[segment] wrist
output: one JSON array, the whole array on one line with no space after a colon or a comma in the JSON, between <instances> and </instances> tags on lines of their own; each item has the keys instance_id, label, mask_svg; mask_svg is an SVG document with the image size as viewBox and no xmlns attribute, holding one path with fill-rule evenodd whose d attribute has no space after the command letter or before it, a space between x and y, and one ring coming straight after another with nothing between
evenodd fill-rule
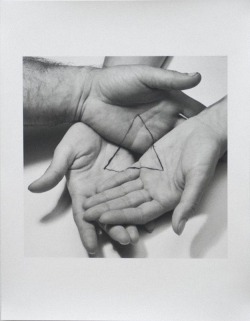
<instances>
[{"instance_id":1,"label":"wrist","mask_svg":"<svg viewBox=\"0 0 250 321\"><path fill-rule=\"evenodd\" d=\"M76 122L84 122L84 114L86 107L86 102L90 94L92 83L94 76L94 70L96 70L96 68L90 67L79 67L78 74L75 80L76 92L76 98L74 108L73 121Z\"/></svg>"},{"instance_id":2,"label":"wrist","mask_svg":"<svg viewBox=\"0 0 250 321\"><path fill-rule=\"evenodd\" d=\"M89 81L87 76L91 68L65 65L58 64L44 59L27 57L24 59L23 80L23 89L24 125L49 125L51 126L64 123L71 123L78 120L77 116L79 112L87 94Z\"/></svg>"},{"instance_id":3,"label":"wrist","mask_svg":"<svg viewBox=\"0 0 250 321\"><path fill-rule=\"evenodd\" d=\"M212 133L213 133L215 138L218 142L220 147L220 157L222 157L225 153L227 149L227 97L225 97L220 100L207 108L205 110L195 117L200 122L204 125L210 128Z\"/></svg>"}]
</instances>

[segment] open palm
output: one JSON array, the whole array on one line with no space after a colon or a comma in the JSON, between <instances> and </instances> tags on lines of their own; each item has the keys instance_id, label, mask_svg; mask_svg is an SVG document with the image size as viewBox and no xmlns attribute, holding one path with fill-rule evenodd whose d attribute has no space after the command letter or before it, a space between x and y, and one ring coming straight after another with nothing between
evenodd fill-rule
<instances>
[{"instance_id":1,"label":"open palm","mask_svg":"<svg viewBox=\"0 0 250 321\"><path fill-rule=\"evenodd\" d=\"M110 180L100 183L98 189L98 194L90 198L85 202L88 209L85 213L85 220L97 220L104 224L144 224L175 208L172 220L173 229L177 234L181 234L187 219L195 209L201 198L204 188L212 177L219 159L224 151L222 147L216 131L211 127L202 122L196 117L195 117L184 122L162 138L142 156L138 162L134 164L131 168L118 174Z\"/></svg>"},{"instance_id":2,"label":"open palm","mask_svg":"<svg viewBox=\"0 0 250 321\"><path fill-rule=\"evenodd\" d=\"M97 185L100 180L112 177L115 173L103 169L105 164L113 154L117 147L105 141L89 127L81 123L77 123L70 128L56 148L51 164L43 176L34 182L29 187L30 191L35 192L44 192L52 188L66 175L69 192L72 199L72 203L74 218L79 231L82 242L87 251L93 254L97 247L97 237L95 224L86 222L83 218L85 200L95 194ZM136 226L101 226L109 235L113 239L123 244L133 243L137 241L139 236ZM123 169L129 167L134 161L132 155L124 149L120 149L119 154L120 160L118 169Z\"/></svg>"},{"instance_id":3,"label":"open palm","mask_svg":"<svg viewBox=\"0 0 250 321\"><path fill-rule=\"evenodd\" d=\"M180 114L190 117L194 116L204 109L204 106L180 91L181 90L191 88L197 85L201 81L201 76L197 73L191 76L188 74L183 74L173 71L139 65L133 66L116 66L105 69L95 69L91 70L88 83L89 85L84 103L78 119L92 128L103 137L109 141L133 151L141 154L147 150L152 144L152 137L155 142L169 131L174 128ZM153 136L150 137L145 129L145 124Z\"/></svg>"}]
</instances>

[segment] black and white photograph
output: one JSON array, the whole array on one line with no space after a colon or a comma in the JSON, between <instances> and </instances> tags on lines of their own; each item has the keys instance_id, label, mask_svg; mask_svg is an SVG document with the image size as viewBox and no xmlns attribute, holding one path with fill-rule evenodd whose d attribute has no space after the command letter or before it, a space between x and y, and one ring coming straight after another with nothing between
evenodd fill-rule
<instances>
[{"instance_id":1,"label":"black and white photograph","mask_svg":"<svg viewBox=\"0 0 250 321\"><path fill-rule=\"evenodd\" d=\"M48 57L23 57L24 157L25 177L28 187L25 191L25 256L127 257L134 258L150 257L171 258L222 258L227 256L227 90L227 57L176 57L162 56ZM55 187L56 191L48 192Z\"/></svg>"},{"instance_id":2,"label":"black and white photograph","mask_svg":"<svg viewBox=\"0 0 250 321\"><path fill-rule=\"evenodd\" d=\"M250 309L250 232L250 107L249 83L250 65L249 52L250 0L217 0L207 2L198 0L132 1L20 1L5 0L0 2L1 33L0 38L0 89L1 203L1 320L136 321L249 321Z\"/></svg>"}]
</instances>

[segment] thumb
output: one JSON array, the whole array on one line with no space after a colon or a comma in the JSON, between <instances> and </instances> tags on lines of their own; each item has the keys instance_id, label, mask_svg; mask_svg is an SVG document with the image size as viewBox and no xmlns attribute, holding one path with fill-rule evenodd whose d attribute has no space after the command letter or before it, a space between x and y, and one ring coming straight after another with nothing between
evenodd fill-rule
<instances>
[{"instance_id":1,"label":"thumb","mask_svg":"<svg viewBox=\"0 0 250 321\"><path fill-rule=\"evenodd\" d=\"M31 192L38 193L44 192L49 190L56 186L62 179L66 173L72 162L72 153L70 148L66 146L64 146L63 141L56 147L51 164L49 166L43 175L32 183L30 184L28 188Z\"/></svg>"},{"instance_id":2,"label":"thumb","mask_svg":"<svg viewBox=\"0 0 250 321\"><path fill-rule=\"evenodd\" d=\"M196 73L182 73L175 71L167 70L159 68L147 67L142 74L142 82L148 86L155 89L166 90L172 89L177 90L183 90L188 89L194 87L199 84L201 80L201 76L198 72Z\"/></svg>"},{"instance_id":3,"label":"thumb","mask_svg":"<svg viewBox=\"0 0 250 321\"><path fill-rule=\"evenodd\" d=\"M179 235L183 232L186 223L190 216L195 213L197 207L202 197L205 188L210 180L210 176L207 172L199 173L195 173L191 172L187 177L185 186L179 203L175 209L173 213L172 220L172 226L175 233Z\"/></svg>"}]
</instances>

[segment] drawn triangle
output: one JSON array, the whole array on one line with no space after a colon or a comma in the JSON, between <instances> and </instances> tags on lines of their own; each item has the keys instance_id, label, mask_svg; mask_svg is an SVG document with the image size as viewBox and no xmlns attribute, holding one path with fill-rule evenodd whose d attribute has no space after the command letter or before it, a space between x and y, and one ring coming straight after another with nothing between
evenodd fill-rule
<instances>
[{"instance_id":1,"label":"drawn triangle","mask_svg":"<svg viewBox=\"0 0 250 321\"><path fill-rule=\"evenodd\" d=\"M164 169L162 165L161 161L157 153L154 145L149 148L140 161L140 166L132 166L128 168L138 168L136 169L143 168L153 170L163 171Z\"/></svg>"},{"instance_id":2,"label":"drawn triangle","mask_svg":"<svg viewBox=\"0 0 250 321\"><path fill-rule=\"evenodd\" d=\"M121 146L131 134L134 136L136 131L143 135L143 138L148 140L150 142L149 145L153 145L147 150L146 158L145 156L142 161L144 163L140 167L132 166L128 168L144 168L148 169L153 170L163 171L164 169L161 162L159 157L155 149L154 144L155 141L153 136L140 115L137 115L133 120L126 133L120 144ZM104 169L117 172L123 171L125 169L123 163L122 158L121 147L118 147L113 156L109 160Z\"/></svg>"}]
</instances>

